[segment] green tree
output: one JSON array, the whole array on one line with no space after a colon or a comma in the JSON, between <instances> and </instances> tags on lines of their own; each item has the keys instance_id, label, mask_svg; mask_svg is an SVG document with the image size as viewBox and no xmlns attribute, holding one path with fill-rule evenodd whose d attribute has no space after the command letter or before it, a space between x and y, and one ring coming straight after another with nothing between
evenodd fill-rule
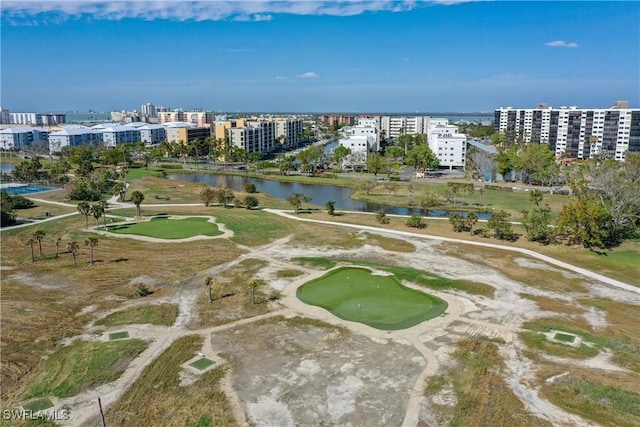
<instances>
[{"instance_id":1,"label":"green tree","mask_svg":"<svg viewBox=\"0 0 640 427\"><path fill-rule=\"evenodd\" d=\"M530 184L535 176L542 173L550 168L552 164L555 164L555 156L554 152L550 150L548 144L527 143L527 144L520 145L516 151L516 155L512 157L512 162L516 169L523 172L527 182Z\"/></svg>"},{"instance_id":2,"label":"green tree","mask_svg":"<svg viewBox=\"0 0 640 427\"><path fill-rule=\"evenodd\" d=\"M255 184L253 183L248 182L244 184L244 191L247 193L257 193L257 189Z\"/></svg>"},{"instance_id":3,"label":"green tree","mask_svg":"<svg viewBox=\"0 0 640 427\"><path fill-rule=\"evenodd\" d=\"M564 205L559 216L557 225L558 233L566 239L568 244L581 245L588 249L599 248L609 248L619 242L611 234L612 229L611 224L611 216L602 203L593 194L586 194L577 197L569 203Z\"/></svg>"},{"instance_id":4,"label":"green tree","mask_svg":"<svg viewBox=\"0 0 640 427\"><path fill-rule=\"evenodd\" d=\"M328 200L324 205L327 210L328 215L333 216L335 215L335 207L336 201L332 200Z\"/></svg>"},{"instance_id":5,"label":"green tree","mask_svg":"<svg viewBox=\"0 0 640 427\"><path fill-rule=\"evenodd\" d=\"M334 160L338 163L338 167L341 168L342 164L342 162L346 157L352 153L352 150L348 147L341 145L340 145L334 149L333 154Z\"/></svg>"},{"instance_id":6,"label":"green tree","mask_svg":"<svg viewBox=\"0 0 640 427\"><path fill-rule=\"evenodd\" d=\"M296 214L299 214L300 212L301 207L303 203L307 203L311 201L312 197L306 195L301 193L292 193L287 199L287 200L292 206L293 207Z\"/></svg>"},{"instance_id":7,"label":"green tree","mask_svg":"<svg viewBox=\"0 0 640 427\"><path fill-rule=\"evenodd\" d=\"M208 207L216 198L216 191L213 187L209 186L204 186L201 191L199 195L205 206Z\"/></svg>"},{"instance_id":8,"label":"green tree","mask_svg":"<svg viewBox=\"0 0 640 427\"><path fill-rule=\"evenodd\" d=\"M423 220L422 216L418 214L412 214L406 221L406 226L411 227L422 229L426 228L427 227L427 223Z\"/></svg>"},{"instance_id":9,"label":"green tree","mask_svg":"<svg viewBox=\"0 0 640 427\"><path fill-rule=\"evenodd\" d=\"M85 245L88 245L90 249L90 265L93 265L94 261L94 248L98 246L99 239L95 237L90 237L85 240Z\"/></svg>"},{"instance_id":10,"label":"green tree","mask_svg":"<svg viewBox=\"0 0 640 427\"><path fill-rule=\"evenodd\" d=\"M136 208L136 214L137 218L140 218L140 206L142 202L144 199L144 195L142 192L138 191L133 191L131 195L131 201L135 204Z\"/></svg>"},{"instance_id":11,"label":"green tree","mask_svg":"<svg viewBox=\"0 0 640 427\"><path fill-rule=\"evenodd\" d=\"M428 145L418 145L410 150L407 154L405 158L405 162L413 167L417 170L422 169L433 169L438 167L439 163L437 158L429 147Z\"/></svg>"},{"instance_id":12,"label":"green tree","mask_svg":"<svg viewBox=\"0 0 640 427\"><path fill-rule=\"evenodd\" d=\"M77 205L77 207L78 211L83 215L85 216L86 224L86 228L88 228L88 216L90 215L91 211L91 205L86 202L82 202Z\"/></svg>"},{"instance_id":13,"label":"green tree","mask_svg":"<svg viewBox=\"0 0 640 427\"><path fill-rule=\"evenodd\" d=\"M39 248L39 256L42 257L42 240L43 240L46 233L44 231L40 230L36 230L33 234L32 238L37 241Z\"/></svg>"},{"instance_id":14,"label":"green tree","mask_svg":"<svg viewBox=\"0 0 640 427\"><path fill-rule=\"evenodd\" d=\"M289 172L295 168L294 162L294 158L291 156L284 156L279 159L278 164L279 170L286 176Z\"/></svg>"},{"instance_id":15,"label":"green tree","mask_svg":"<svg viewBox=\"0 0 640 427\"><path fill-rule=\"evenodd\" d=\"M494 212L493 216L489 219L487 224L489 229L494 231L494 235L497 239L502 240L508 240L510 241L515 240L515 235L513 232L512 224L509 221L511 214L503 210L498 211Z\"/></svg>"},{"instance_id":16,"label":"green tree","mask_svg":"<svg viewBox=\"0 0 640 427\"><path fill-rule=\"evenodd\" d=\"M13 207L11 197L6 190L1 190L0 209L1 216L0 221L0 226L8 226L12 225L16 223L16 219L15 215L13 211Z\"/></svg>"},{"instance_id":17,"label":"green tree","mask_svg":"<svg viewBox=\"0 0 640 427\"><path fill-rule=\"evenodd\" d=\"M376 178L377 174L385 170L385 164L384 157L379 154L374 152L375 153L371 153L367 156L366 165L367 169L371 174L372 172Z\"/></svg>"},{"instance_id":18,"label":"green tree","mask_svg":"<svg viewBox=\"0 0 640 427\"><path fill-rule=\"evenodd\" d=\"M421 208L421 209L426 210L438 204L438 200L439 198L437 194L433 192L429 191L425 191L420 197L419 200L419 204Z\"/></svg>"},{"instance_id":19,"label":"green tree","mask_svg":"<svg viewBox=\"0 0 640 427\"><path fill-rule=\"evenodd\" d=\"M319 166L323 166L325 156L323 147L319 145L313 145L300 152L297 157L299 161L303 164L307 164L311 165L313 171Z\"/></svg>"},{"instance_id":20,"label":"green tree","mask_svg":"<svg viewBox=\"0 0 640 427\"><path fill-rule=\"evenodd\" d=\"M537 241L546 244L551 242L553 235L553 230L551 227L551 210L548 204L542 207L537 204L540 202L536 202L536 206L530 211L522 210L523 216L522 224L527 234L527 239L530 241Z\"/></svg>"},{"instance_id":21,"label":"green tree","mask_svg":"<svg viewBox=\"0 0 640 427\"><path fill-rule=\"evenodd\" d=\"M251 209L256 208L259 204L259 200L254 196L247 195L246 197L245 195L244 201L243 203L246 209Z\"/></svg>"}]
</instances>

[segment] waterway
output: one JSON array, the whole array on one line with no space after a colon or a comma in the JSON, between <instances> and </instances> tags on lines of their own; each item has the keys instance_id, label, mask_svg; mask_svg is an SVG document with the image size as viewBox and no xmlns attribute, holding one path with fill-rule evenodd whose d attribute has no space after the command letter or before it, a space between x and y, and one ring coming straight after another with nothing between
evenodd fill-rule
<instances>
[{"instance_id":1,"label":"waterway","mask_svg":"<svg viewBox=\"0 0 640 427\"><path fill-rule=\"evenodd\" d=\"M291 182L276 181L258 178L241 176L202 174L174 174L168 176L168 179L195 182L215 186L221 184L237 191L242 191L246 183L253 183L259 192L267 194L279 199L285 200L293 193L301 193L312 197L311 203L317 205L324 205L327 201L334 200L336 209L341 210L368 212L376 212L381 210L388 214L409 215L418 213L424 216L439 217L448 217L449 211L445 210L425 210L391 206L354 200L350 197L353 191L351 188L326 185L306 184ZM489 212L477 212L479 219L488 219L493 215ZM465 216L467 211L455 211Z\"/></svg>"}]
</instances>

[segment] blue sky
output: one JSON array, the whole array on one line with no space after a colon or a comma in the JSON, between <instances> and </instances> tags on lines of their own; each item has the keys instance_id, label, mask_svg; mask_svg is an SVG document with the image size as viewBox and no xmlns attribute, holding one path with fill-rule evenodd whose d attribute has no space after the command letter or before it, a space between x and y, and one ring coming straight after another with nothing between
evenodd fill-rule
<instances>
[{"instance_id":1,"label":"blue sky","mask_svg":"<svg viewBox=\"0 0 640 427\"><path fill-rule=\"evenodd\" d=\"M203 108L217 111L326 112L467 112L490 111L502 106L529 108L543 102L553 106L609 107L615 100L628 100L632 107L640 107L640 2L552 1L485 2L427 1L134 1L2 1L1 5L1 105L11 111L132 110L147 102L174 108Z\"/></svg>"}]
</instances>

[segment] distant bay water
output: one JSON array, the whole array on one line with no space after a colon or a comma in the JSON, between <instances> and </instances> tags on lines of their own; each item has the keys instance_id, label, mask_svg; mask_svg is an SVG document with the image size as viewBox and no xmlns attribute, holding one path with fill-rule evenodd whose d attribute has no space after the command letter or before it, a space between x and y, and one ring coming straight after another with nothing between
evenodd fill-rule
<instances>
[{"instance_id":1,"label":"distant bay water","mask_svg":"<svg viewBox=\"0 0 640 427\"><path fill-rule=\"evenodd\" d=\"M416 113L390 114L386 113L380 115L401 116L427 116L432 117L445 118L454 123L462 121L473 123L480 122L485 123L493 121L494 117L493 113L454 113L450 112L446 113L441 113L435 112L433 113ZM66 113L68 123L73 123L105 121L110 121L110 113L106 112L74 112L72 113ZM359 115L354 113L353 113L353 115Z\"/></svg>"},{"instance_id":2,"label":"distant bay water","mask_svg":"<svg viewBox=\"0 0 640 427\"><path fill-rule=\"evenodd\" d=\"M78 123L85 122L102 121L106 121L110 120L110 113L98 112L83 112L77 113L66 113L66 119L68 123Z\"/></svg>"}]
</instances>

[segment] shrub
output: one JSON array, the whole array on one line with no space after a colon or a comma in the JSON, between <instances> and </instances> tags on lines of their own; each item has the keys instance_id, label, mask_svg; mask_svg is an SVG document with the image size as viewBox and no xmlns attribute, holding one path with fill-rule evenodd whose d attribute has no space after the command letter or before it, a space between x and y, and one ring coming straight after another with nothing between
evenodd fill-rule
<instances>
[{"instance_id":1,"label":"shrub","mask_svg":"<svg viewBox=\"0 0 640 427\"><path fill-rule=\"evenodd\" d=\"M427 224L419 214L413 214L407 219L406 224L409 227L411 227L423 229L427 227Z\"/></svg>"},{"instance_id":2,"label":"shrub","mask_svg":"<svg viewBox=\"0 0 640 427\"><path fill-rule=\"evenodd\" d=\"M244 199L244 205L246 209L251 209L256 207L259 205L259 201L256 197L252 196L246 196Z\"/></svg>"},{"instance_id":3,"label":"shrub","mask_svg":"<svg viewBox=\"0 0 640 427\"><path fill-rule=\"evenodd\" d=\"M137 296L140 297L145 297L152 294L153 292L144 284L138 284L136 291Z\"/></svg>"},{"instance_id":4,"label":"shrub","mask_svg":"<svg viewBox=\"0 0 640 427\"><path fill-rule=\"evenodd\" d=\"M14 195L16 196L11 196L11 207L14 209L26 209L31 208L35 206L35 203L29 199L23 196L19 195Z\"/></svg>"},{"instance_id":5,"label":"shrub","mask_svg":"<svg viewBox=\"0 0 640 427\"><path fill-rule=\"evenodd\" d=\"M376 212L376 217L377 221L381 224L389 224L390 220L386 215L386 214L384 211L380 210Z\"/></svg>"},{"instance_id":6,"label":"shrub","mask_svg":"<svg viewBox=\"0 0 640 427\"><path fill-rule=\"evenodd\" d=\"M257 189L255 185L255 184L248 182L244 184L244 191L247 193L257 193Z\"/></svg>"}]
</instances>

